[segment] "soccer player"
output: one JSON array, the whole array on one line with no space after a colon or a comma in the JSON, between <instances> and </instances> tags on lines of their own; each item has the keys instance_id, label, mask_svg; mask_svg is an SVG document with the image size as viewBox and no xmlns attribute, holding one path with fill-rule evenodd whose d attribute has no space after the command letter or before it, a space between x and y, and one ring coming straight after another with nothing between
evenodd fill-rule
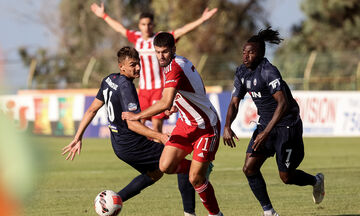
<instances>
[{"instance_id":1,"label":"soccer player","mask_svg":"<svg viewBox=\"0 0 360 216\"><path fill-rule=\"evenodd\" d=\"M141 70L139 82L139 91L138 93L141 109L144 110L160 99L164 85L164 80L163 73L161 73L159 65L156 58L154 48L152 43L156 33L153 32L154 28L154 16L150 13L142 13L139 20L138 27L140 31L128 30L119 22L111 18L104 10L104 5L102 2L100 6L93 2L91 9L95 15L101 18L112 28L128 39L134 46L140 54L141 64ZM200 18L179 28L172 32L176 40L177 39L194 29L213 16L216 12L217 8L210 10L206 8ZM152 122L153 129L161 132L163 123L164 114L160 112L160 114L150 117ZM141 122L145 122L144 118Z\"/></svg>"},{"instance_id":2,"label":"soccer player","mask_svg":"<svg viewBox=\"0 0 360 216\"><path fill-rule=\"evenodd\" d=\"M219 118L215 109L207 97L202 79L192 63L184 57L176 55L175 39L171 33L162 32L157 35L154 40L154 45L157 59L165 74L165 85L161 99L147 109L135 114L132 112L123 112L122 117L128 120L138 120L152 116L167 110L180 112L180 118L178 119L169 139L166 143L160 159L160 170L168 174L179 173L189 173L189 178L209 214L219 216L223 215L220 211L215 195L214 189L206 176L207 169L211 161L215 159L215 155L218 148L219 142L220 123ZM192 160L185 160L185 156L193 152Z\"/></svg>"},{"instance_id":3,"label":"soccer player","mask_svg":"<svg viewBox=\"0 0 360 216\"><path fill-rule=\"evenodd\" d=\"M138 194L145 188L151 185L161 178L163 174L159 169L159 161L164 145L147 139L147 137L159 140L163 143L167 142L168 136L147 127L138 121L123 121L121 118L121 112L126 111L137 113L140 112L140 108L136 90L132 80L140 76L140 59L137 51L133 48L127 47L123 47L117 53L120 72L111 74L104 78L95 99L87 110L80 124L74 139L70 144L63 148L63 155L68 153L66 160L70 158L72 161L77 153L79 156L82 146L82 136L87 127L101 107L105 105L107 111L110 131L111 133L111 141L113 149L118 158L122 160L140 172L141 174L135 178L124 188L118 193L124 202L134 196ZM182 174L183 177L178 177L179 187L183 200L185 216L195 215L195 193L188 179L188 175Z\"/></svg>"},{"instance_id":4,"label":"soccer player","mask_svg":"<svg viewBox=\"0 0 360 216\"><path fill-rule=\"evenodd\" d=\"M309 174L297 168L303 159L304 155L304 146L302 136L303 128L299 113L299 106L293 97L287 84L282 78L278 69L274 66L264 57L265 53L265 42L279 44L282 40L279 36L279 32L272 30L270 27L265 30L260 31L257 35L252 36L243 47L243 64L237 68L234 83L234 88L231 101L227 111L226 122L223 135L224 143L232 147L236 146L233 137L237 138L231 128L231 125L237 114L240 100L244 98L244 95L248 92L252 98L257 108L260 117L257 128L254 132L247 149L245 162L243 170L248 180L251 189L263 208L265 216L270 215L278 215L273 208L266 189L266 185L260 170L261 167L267 158L273 156L276 152L276 160L278 167L280 177L285 184L294 184L300 186L313 185L313 201L318 204L323 200L324 194L324 175L319 173L315 176Z\"/></svg>"}]
</instances>

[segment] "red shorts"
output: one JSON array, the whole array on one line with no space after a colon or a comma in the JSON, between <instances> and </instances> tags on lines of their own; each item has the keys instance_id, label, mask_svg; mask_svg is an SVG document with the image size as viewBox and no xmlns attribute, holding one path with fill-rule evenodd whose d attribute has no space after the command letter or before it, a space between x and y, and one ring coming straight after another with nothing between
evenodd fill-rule
<instances>
[{"instance_id":1,"label":"red shorts","mask_svg":"<svg viewBox=\"0 0 360 216\"><path fill-rule=\"evenodd\" d=\"M162 96L162 93L163 89L161 88L159 89L146 90L142 90L140 89L138 93L139 101L141 110L145 110L146 109L155 103L155 102L160 100ZM160 113L160 114L153 116L152 117L147 119L148 120L152 119L150 118L161 119L167 117L164 113Z\"/></svg>"},{"instance_id":2,"label":"red shorts","mask_svg":"<svg viewBox=\"0 0 360 216\"><path fill-rule=\"evenodd\" d=\"M219 145L220 133L220 122L217 123L217 125L209 128L203 129L197 128L199 127L189 126L179 119L176 124L176 126L172 132L171 136L166 144L167 145L173 146L184 150L190 154L193 150L193 160L201 162L213 161Z\"/></svg>"}]
</instances>

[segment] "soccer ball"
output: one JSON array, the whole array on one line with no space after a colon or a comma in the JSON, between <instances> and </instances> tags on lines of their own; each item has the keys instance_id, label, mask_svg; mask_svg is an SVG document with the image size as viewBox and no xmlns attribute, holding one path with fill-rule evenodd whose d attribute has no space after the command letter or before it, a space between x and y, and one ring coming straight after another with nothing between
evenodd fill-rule
<instances>
[{"instance_id":1,"label":"soccer ball","mask_svg":"<svg viewBox=\"0 0 360 216\"><path fill-rule=\"evenodd\" d=\"M96 213L100 216L115 216L119 214L122 208L122 200L120 196L116 193L114 191L108 190L104 190L97 195L94 201L95 209Z\"/></svg>"}]
</instances>

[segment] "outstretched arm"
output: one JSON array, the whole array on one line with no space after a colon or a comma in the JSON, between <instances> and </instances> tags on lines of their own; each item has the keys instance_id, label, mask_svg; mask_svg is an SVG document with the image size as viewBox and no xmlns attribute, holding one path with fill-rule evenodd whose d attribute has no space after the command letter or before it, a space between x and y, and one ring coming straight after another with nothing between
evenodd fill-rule
<instances>
[{"instance_id":1,"label":"outstretched arm","mask_svg":"<svg viewBox=\"0 0 360 216\"><path fill-rule=\"evenodd\" d=\"M176 93L176 89L172 87L169 87L164 89L162 94L163 94L162 98L154 104L145 110L141 111L141 112L136 114L131 112L123 112L122 115L122 119L125 120L138 120L147 118L158 114L162 112L171 108Z\"/></svg>"},{"instance_id":2,"label":"outstretched arm","mask_svg":"<svg viewBox=\"0 0 360 216\"><path fill-rule=\"evenodd\" d=\"M74 138L69 145L65 146L62 150L63 150L62 155L69 153L66 158L67 161L71 156L71 160L73 160L77 152L78 156L79 155L81 151L82 143L82 137L87 127L92 120L95 116L98 110L103 106L104 102L96 98L95 98L91 105L90 106L85 113L83 118L80 123L79 127Z\"/></svg>"},{"instance_id":3,"label":"outstretched arm","mask_svg":"<svg viewBox=\"0 0 360 216\"><path fill-rule=\"evenodd\" d=\"M226 121L224 129L223 136L224 144L229 146L232 147L236 147L236 145L233 139L233 136L237 141L238 139L233 130L232 132L231 125L235 118L238 112L238 108L240 100L240 98L238 97L232 97L232 98L229 105L226 117Z\"/></svg>"},{"instance_id":4,"label":"outstretched arm","mask_svg":"<svg viewBox=\"0 0 360 216\"><path fill-rule=\"evenodd\" d=\"M187 24L182 27L175 30L174 33L174 38L177 39L194 29L200 25L204 22L209 19L217 12L217 8L210 10L207 7L203 12L202 16L198 19L192 22Z\"/></svg>"},{"instance_id":5,"label":"outstretched arm","mask_svg":"<svg viewBox=\"0 0 360 216\"><path fill-rule=\"evenodd\" d=\"M100 6L95 3L94 2L91 6L91 9L94 14L100 18L104 19L107 24L116 31L120 33L125 37L126 37L126 33L127 29L119 22L113 19L106 14L104 10L104 5L102 2Z\"/></svg>"}]
</instances>

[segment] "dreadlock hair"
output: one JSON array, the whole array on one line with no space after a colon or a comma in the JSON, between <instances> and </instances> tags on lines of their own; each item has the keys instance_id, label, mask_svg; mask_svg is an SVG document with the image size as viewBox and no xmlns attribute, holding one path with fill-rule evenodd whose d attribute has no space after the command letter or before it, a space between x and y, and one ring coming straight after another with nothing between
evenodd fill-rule
<instances>
[{"instance_id":1,"label":"dreadlock hair","mask_svg":"<svg viewBox=\"0 0 360 216\"><path fill-rule=\"evenodd\" d=\"M139 55L135 48L130 47L126 46L122 48L117 52L118 62L118 63L122 63L126 58L127 57L132 58L137 60L139 59Z\"/></svg>"},{"instance_id":2,"label":"dreadlock hair","mask_svg":"<svg viewBox=\"0 0 360 216\"><path fill-rule=\"evenodd\" d=\"M264 30L260 30L258 34L253 36L247 40L247 42L256 43L258 44L260 49L260 53L262 57L265 55L265 42L267 42L275 44L280 44L280 43L283 39L279 37L279 32L271 29L271 26L270 26Z\"/></svg>"}]
</instances>

